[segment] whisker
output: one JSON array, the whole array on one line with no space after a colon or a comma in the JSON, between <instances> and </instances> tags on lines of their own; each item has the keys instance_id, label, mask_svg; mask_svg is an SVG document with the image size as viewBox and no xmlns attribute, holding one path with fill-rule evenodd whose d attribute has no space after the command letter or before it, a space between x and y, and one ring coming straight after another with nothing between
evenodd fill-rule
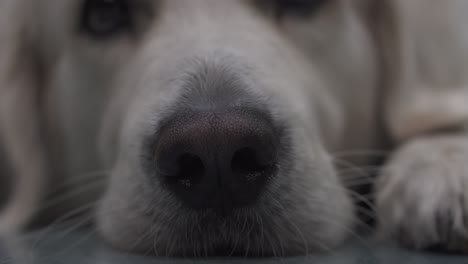
<instances>
[{"instance_id":1,"label":"whisker","mask_svg":"<svg viewBox=\"0 0 468 264\"><path fill-rule=\"evenodd\" d=\"M294 227L296 230L296 232L292 231L293 236L294 235L300 235L304 241L302 242L307 241L304 235L300 230L300 229L294 222L289 219L285 219L289 225ZM318 241L314 240L310 241L316 245L316 246L325 251L332 254L334 253L332 249L326 246ZM275 221L273 219L272 223L278 228L279 228L288 233L292 233L290 231L285 229L284 225L280 225ZM282 256L285 256L285 250L282 241L282 239L278 239L279 238L275 235L277 238L282 248ZM275 200L277 205L281 208L281 210L285 211L286 209L282 203L276 199L273 200ZM309 247L308 243L306 242L307 245L303 245L307 249L307 253L309 251Z\"/></svg>"},{"instance_id":2,"label":"whisker","mask_svg":"<svg viewBox=\"0 0 468 264\"><path fill-rule=\"evenodd\" d=\"M347 150L334 152L330 153L335 157L347 157L352 156L350 157L361 156L365 156L374 157L385 158L391 155L391 151L385 150L369 149L357 150L359 149L355 150Z\"/></svg>"},{"instance_id":3,"label":"whisker","mask_svg":"<svg viewBox=\"0 0 468 264\"><path fill-rule=\"evenodd\" d=\"M59 226L59 224L64 222L67 218L74 217L87 211L95 207L96 203L94 202L79 207L67 213L53 221L50 225L45 228L44 230L40 231L40 234L33 244L33 248L36 248L46 235Z\"/></svg>"},{"instance_id":4,"label":"whisker","mask_svg":"<svg viewBox=\"0 0 468 264\"><path fill-rule=\"evenodd\" d=\"M94 216L93 214L89 214L82 217L84 219L80 219L81 217L73 221L71 221L70 225L65 227L67 229L62 230L61 231L62 227L57 227L55 228L58 232L59 230L61 232L57 233L61 235L56 237L61 238L62 238L76 230L82 227L87 224L92 223L93 218L94 220Z\"/></svg>"},{"instance_id":5,"label":"whisker","mask_svg":"<svg viewBox=\"0 0 468 264\"><path fill-rule=\"evenodd\" d=\"M153 252L156 256L160 256L159 253L157 246L157 236L154 235L153 240ZM154 227L151 227L151 233L155 233Z\"/></svg>"},{"instance_id":6,"label":"whisker","mask_svg":"<svg viewBox=\"0 0 468 264\"><path fill-rule=\"evenodd\" d=\"M251 225L247 233L247 245L246 249L247 248L245 256L246 258L248 255L248 251L250 250L251 238L250 238L255 226L255 223L251 223Z\"/></svg>"},{"instance_id":7,"label":"whisker","mask_svg":"<svg viewBox=\"0 0 468 264\"><path fill-rule=\"evenodd\" d=\"M195 243L194 235L195 231L193 227L192 229L191 227L189 235L190 237L190 241L193 246ZM192 255L195 256L196 254L196 250L197 249L193 248ZM200 221L198 217L197 216L197 221ZM186 222L187 226L189 225ZM188 221L188 220L189 219L185 220Z\"/></svg>"},{"instance_id":8,"label":"whisker","mask_svg":"<svg viewBox=\"0 0 468 264\"><path fill-rule=\"evenodd\" d=\"M360 231L362 227L363 229L364 227L365 231L371 233L375 231L375 227L367 223L363 220L359 218L357 218L353 220L355 220L355 224L356 228L361 228L359 229Z\"/></svg>"},{"instance_id":9,"label":"whisker","mask_svg":"<svg viewBox=\"0 0 468 264\"><path fill-rule=\"evenodd\" d=\"M359 176L360 177L370 177L369 173L366 171L369 171L368 167L372 168L375 166L369 167L371 166L358 166L348 161L335 158L333 158L333 162L338 166L341 166L345 168L338 168L337 171L342 173L345 172L352 172Z\"/></svg>"},{"instance_id":10,"label":"whisker","mask_svg":"<svg viewBox=\"0 0 468 264\"><path fill-rule=\"evenodd\" d=\"M261 218L258 214L259 213L255 213L255 216L257 221L259 225L260 230L260 246L259 244L261 255L264 255L264 241L265 239L264 228L262 216Z\"/></svg>"},{"instance_id":11,"label":"whisker","mask_svg":"<svg viewBox=\"0 0 468 264\"><path fill-rule=\"evenodd\" d=\"M51 256L50 257L56 258L64 255L67 253L69 253L72 249L77 247L88 240L92 237L96 235L97 231L93 230L91 231L89 231L88 234L84 235L80 238L62 250L56 253L55 253Z\"/></svg>"},{"instance_id":12,"label":"whisker","mask_svg":"<svg viewBox=\"0 0 468 264\"><path fill-rule=\"evenodd\" d=\"M99 179L99 180L92 182L84 184L78 188L74 190L67 192L66 192L61 195L57 196L50 200L45 202L44 205L39 208L36 213L50 208L75 197L86 192L91 190L95 188L102 187L102 182L106 179Z\"/></svg>"},{"instance_id":13,"label":"whisker","mask_svg":"<svg viewBox=\"0 0 468 264\"><path fill-rule=\"evenodd\" d=\"M229 257L233 256L237 247L239 240L239 235L242 235L247 225L247 221L248 221L247 217L244 217L244 221L241 229L239 232L239 234L236 239L236 241L233 247L233 249L228 256Z\"/></svg>"},{"instance_id":14,"label":"whisker","mask_svg":"<svg viewBox=\"0 0 468 264\"><path fill-rule=\"evenodd\" d=\"M372 250L372 247L366 239L358 234L351 228L344 225L338 221L336 221L336 219L332 217L328 217L330 218L321 218L331 224L338 226L338 228L342 228L345 231L351 236L359 241L362 245L366 247L367 249Z\"/></svg>"},{"instance_id":15,"label":"whisker","mask_svg":"<svg viewBox=\"0 0 468 264\"><path fill-rule=\"evenodd\" d=\"M356 206L356 212L360 213L366 216L367 217L371 218L372 220L376 220L376 216L374 211L358 206Z\"/></svg>"},{"instance_id":16,"label":"whisker","mask_svg":"<svg viewBox=\"0 0 468 264\"><path fill-rule=\"evenodd\" d=\"M375 205L372 204L367 198L360 194L356 192L351 190L347 190L348 193L356 199L356 201L360 202L369 207L372 211L376 211Z\"/></svg>"},{"instance_id":17,"label":"whisker","mask_svg":"<svg viewBox=\"0 0 468 264\"><path fill-rule=\"evenodd\" d=\"M341 175L348 176L350 175L350 177L352 176L357 178L362 177L367 178L372 177L371 175L377 173L375 172L379 172L382 168L381 166L370 165L368 166L355 166L341 169L337 169L337 173ZM359 174L348 174L346 173L357 173L355 172L359 172Z\"/></svg>"},{"instance_id":18,"label":"whisker","mask_svg":"<svg viewBox=\"0 0 468 264\"><path fill-rule=\"evenodd\" d=\"M362 179L363 178L359 179L355 179L348 181L343 181L344 186L350 188L363 186L368 185L373 185L375 181L374 179L370 179L366 178Z\"/></svg>"},{"instance_id":19,"label":"whisker","mask_svg":"<svg viewBox=\"0 0 468 264\"><path fill-rule=\"evenodd\" d=\"M304 244L305 250L305 255L308 256L309 254L309 245L304 235L299 228L293 221L289 221L292 227L296 229L298 235L301 236L302 239Z\"/></svg>"},{"instance_id":20,"label":"whisker","mask_svg":"<svg viewBox=\"0 0 468 264\"><path fill-rule=\"evenodd\" d=\"M77 176L71 177L67 180L54 187L54 189L50 191L53 194L61 191L61 190L74 185L80 183L84 182L88 180L92 180L96 179L97 175L100 178L104 178L104 180L108 173L109 175L109 171L105 170L101 170L103 171L93 171Z\"/></svg>"},{"instance_id":21,"label":"whisker","mask_svg":"<svg viewBox=\"0 0 468 264\"><path fill-rule=\"evenodd\" d=\"M268 243L270 246L270 250L272 251L273 255L275 258L279 256L276 251L276 246L274 246L274 245L271 238L267 233L266 236L268 238L265 238L264 242L268 242ZM263 215L269 219L274 219L271 214L267 211L263 210L262 215ZM264 227L263 220L262 218L262 227ZM269 232L270 234L272 233L270 232ZM260 217L261 219L261 216ZM276 238L276 235L275 236Z\"/></svg>"},{"instance_id":22,"label":"whisker","mask_svg":"<svg viewBox=\"0 0 468 264\"><path fill-rule=\"evenodd\" d=\"M354 200L362 203L370 208L371 210L376 211L376 209L375 207L369 199L362 195L348 188L343 187L339 186L333 186L328 184L324 184L323 187L331 189L342 191L344 190L351 195Z\"/></svg>"}]
</instances>

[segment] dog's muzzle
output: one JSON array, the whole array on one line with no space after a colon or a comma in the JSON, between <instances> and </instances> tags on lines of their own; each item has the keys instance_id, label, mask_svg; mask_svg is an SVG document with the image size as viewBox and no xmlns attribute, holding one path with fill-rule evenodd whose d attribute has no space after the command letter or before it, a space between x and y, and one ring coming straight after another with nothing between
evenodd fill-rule
<instances>
[{"instance_id":1,"label":"dog's muzzle","mask_svg":"<svg viewBox=\"0 0 468 264\"><path fill-rule=\"evenodd\" d=\"M264 187L277 172L280 135L268 114L260 110L252 108L233 108L216 111L198 110L185 110L175 114L162 125L158 134L155 147L156 174L163 184L167 188L191 208L199 210L212 209L224 216L228 215L233 209L247 206L256 200L260 195Z\"/></svg>"}]
</instances>

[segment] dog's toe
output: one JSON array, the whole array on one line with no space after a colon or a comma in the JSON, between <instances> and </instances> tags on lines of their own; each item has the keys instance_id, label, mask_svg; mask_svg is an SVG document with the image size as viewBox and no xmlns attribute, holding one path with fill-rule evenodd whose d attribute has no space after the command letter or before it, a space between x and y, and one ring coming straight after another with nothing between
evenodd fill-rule
<instances>
[{"instance_id":1,"label":"dog's toe","mask_svg":"<svg viewBox=\"0 0 468 264\"><path fill-rule=\"evenodd\" d=\"M445 250L468 252L468 138L462 137L433 137L413 141L397 152L384 169L377 183L377 210L379 221L379 235L385 238L395 239L405 246L417 249L428 249L436 246Z\"/></svg>"}]
</instances>

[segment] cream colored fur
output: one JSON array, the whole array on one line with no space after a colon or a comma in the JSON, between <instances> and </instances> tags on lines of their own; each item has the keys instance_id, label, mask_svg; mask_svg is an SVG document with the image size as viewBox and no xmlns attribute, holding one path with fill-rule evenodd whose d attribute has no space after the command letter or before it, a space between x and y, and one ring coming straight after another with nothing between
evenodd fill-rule
<instances>
[{"instance_id":1,"label":"cream colored fur","mask_svg":"<svg viewBox=\"0 0 468 264\"><path fill-rule=\"evenodd\" d=\"M467 250L468 232L467 213L468 151L465 129L468 116L468 89L467 85L468 33L466 29L468 2L464 0L413 0L361 1L331 0L316 14L310 17L288 17L279 22L247 0L171 0L147 2L146 11L139 13L139 30L135 36L124 36L102 43L78 33L76 27L80 4L78 0L0 0L0 143L13 174L0 177L11 177L14 182L12 194L6 207L0 214L0 233L16 232L24 229L35 217L49 193L63 183L97 171L106 171L105 192L100 189L75 198L58 208L59 214L93 202L97 194L102 193L96 213L98 231L114 246L127 250L169 255L212 253L221 245L259 255L300 254L333 248L349 237L356 222L350 195L336 166L337 153L380 150L395 151L377 180L376 195L379 234L386 239L395 238L411 247L422 248L439 243L450 249ZM139 145L154 129L183 92L180 87L186 75L200 75L200 64L208 69L207 79L224 76L216 70L225 66L253 85L246 91L270 109L276 122L288 128L292 144L293 165L284 168L265 196L253 209L242 211L239 215L254 229L262 229L263 237L240 228L235 220L207 230L202 218L184 209L160 185L149 188L140 161L142 154ZM353 157L345 161L361 166L370 164L370 159ZM192 241L185 240L188 233L192 233Z\"/></svg>"}]
</instances>

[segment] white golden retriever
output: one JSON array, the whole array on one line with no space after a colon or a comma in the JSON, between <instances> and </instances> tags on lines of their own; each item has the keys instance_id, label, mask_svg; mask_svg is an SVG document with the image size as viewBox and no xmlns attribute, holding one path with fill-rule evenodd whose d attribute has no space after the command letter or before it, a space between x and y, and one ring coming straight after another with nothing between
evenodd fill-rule
<instances>
[{"instance_id":1,"label":"white golden retriever","mask_svg":"<svg viewBox=\"0 0 468 264\"><path fill-rule=\"evenodd\" d=\"M0 142L4 204L0 219L0 233L21 231L35 221L92 211L98 232L115 247L125 250L171 256L211 255L229 253L259 256L304 254L337 246L352 234L357 221L351 188L359 178L359 172L350 179L346 162L354 164L356 172L372 164L374 155L344 155L360 152L393 151L376 180L375 194L379 234L384 238L394 238L415 250L437 245L452 250L468 250L468 58L468 0L458 0L78 0L0 0ZM69 195L65 202L43 209L49 198L56 202L57 188Z\"/></svg>"}]
</instances>

